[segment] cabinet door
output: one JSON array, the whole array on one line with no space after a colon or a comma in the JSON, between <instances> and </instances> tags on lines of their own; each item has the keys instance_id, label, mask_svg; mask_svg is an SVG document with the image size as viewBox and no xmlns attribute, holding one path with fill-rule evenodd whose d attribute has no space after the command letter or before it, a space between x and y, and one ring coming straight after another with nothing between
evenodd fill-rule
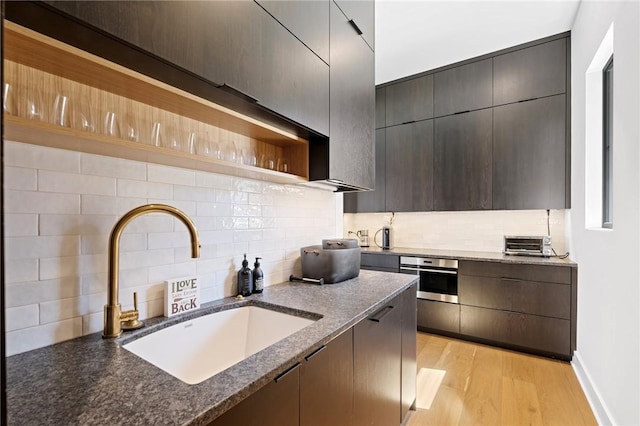
<instances>
[{"instance_id":1,"label":"cabinet door","mask_svg":"<svg viewBox=\"0 0 640 426\"><path fill-rule=\"evenodd\" d=\"M418 299L417 304L418 313L417 324L420 329L429 330L438 330L456 334L461 332L460 327L460 305L450 303Z\"/></svg>"},{"instance_id":2,"label":"cabinet door","mask_svg":"<svg viewBox=\"0 0 640 426\"><path fill-rule=\"evenodd\" d=\"M417 301L416 297L417 289L417 285L414 285L402 293L402 350L401 373L401 404L400 423L402 424L408 414L416 399L417 358Z\"/></svg>"},{"instance_id":3,"label":"cabinet door","mask_svg":"<svg viewBox=\"0 0 640 426\"><path fill-rule=\"evenodd\" d=\"M375 131L375 185L374 190L370 191L347 193L344 194L344 211L349 213L364 212L378 212L385 211L385 199L386 155L385 129L379 129Z\"/></svg>"},{"instance_id":4,"label":"cabinet door","mask_svg":"<svg viewBox=\"0 0 640 426\"><path fill-rule=\"evenodd\" d=\"M330 111L330 124L329 177L364 188L374 188L374 143L375 95L374 72L374 56L372 51L354 29L335 3L331 2L331 6Z\"/></svg>"},{"instance_id":5,"label":"cabinet door","mask_svg":"<svg viewBox=\"0 0 640 426\"><path fill-rule=\"evenodd\" d=\"M400 403L401 347L402 301L398 296L378 311L354 326L354 415L355 423L359 425L375 425L386 426L399 424Z\"/></svg>"},{"instance_id":6,"label":"cabinet door","mask_svg":"<svg viewBox=\"0 0 640 426\"><path fill-rule=\"evenodd\" d=\"M272 0L256 0L259 4L319 57L328 64L329 62L329 0L316 0L294 1Z\"/></svg>"},{"instance_id":7,"label":"cabinet door","mask_svg":"<svg viewBox=\"0 0 640 426\"><path fill-rule=\"evenodd\" d=\"M383 88L377 88L375 94L375 128L377 129L386 127L386 114L385 110L386 106L386 88L382 87Z\"/></svg>"},{"instance_id":8,"label":"cabinet door","mask_svg":"<svg viewBox=\"0 0 640 426\"><path fill-rule=\"evenodd\" d=\"M269 383L212 422L210 426L295 426L299 425L299 367L296 366L275 380Z\"/></svg>"},{"instance_id":9,"label":"cabinet door","mask_svg":"<svg viewBox=\"0 0 640 426\"><path fill-rule=\"evenodd\" d=\"M427 75L386 86L386 126L392 126L432 118L433 116L433 75Z\"/></svg>"},{"instance_id":10,"label":"cabinet door","mask_svg":"<svg viewBox=\"0 0 640 426\"><path fill-rule=\"evenodd\" d=\"M565 208L565 154L566 150L565 135L566 116L565 109L565 94L493 108L494 119L493 124L493 209L500 210L532 209Z\"/></svg>"},{"instance_id":11,"label":"cabinet door","mask_svg":"<svg viewBox=\"0 0 640 426\"><path fill-rule=\"evenodd\" d=\"M373 51L375 48L375 33L374 29L375 25L375 18L374 20L375 11L374 0L336 0L336 3L343 12L347 19L354 21L362 33L362 37Z\"/></svg>"},{"instance_id":12,"label":"cabinet door","mask_svg":"<svg viewBox=\"0 0 640 426\"><path fill-rule=\"evenodd\" d=\"M487 59L439 72L434 75L434 102L435 116L442 116L484 108L492 106L492 59Z\"/></svg>"},{"instance_id":13,"label":"cabinet door","mask_svg":"<svg viewBox=\"0 0 640 426\"><path fill-rule=\"evenodd\" d=\"M433 120L426 120L413 123L386 128L386 211L433 211Z\"/></svg>"},{"instance_id":14,"label":"cabinet door","mask_svg":"<svg viewBox=\"0 0 640 426\"><path fill-rule=\"evenodd\" d=\"M492 208L492 109L483 110L449 116L435 119L434 156L434 209L443 211L452 210L483 210Z\"/></svg>"},{"instance_id":15,"label":"cabinet door","mask_svg":"<svg viewBox=\"0 0 640 426\"><path fill-rule=\"evenodd\" d=\"M361 267L365 269L377 270L381 271L392 272L399 272L399 255L389 254L361 253ZM374 237L370 236L370 241Z\"/></svg>"},{"instance_id":16,"label":"cabinet door","mask_svg":"<svg viewBox=\"0 0 640 426\"><path fill-rule=\"evenodd\" d=\"M353 401L353 330L349 329L324 346L319 350L306 357L300 368L300 426L320 426L349 425L352 419Z\"/></svg>"},{"instance_id":17,"label":"cabinet door","mask_svg":"<svg viewBox=\"0 0 640 426\"><path fill-rule=\"evenodd\" d=\"M567 88L567 39L564 38L497 56L493 58L493 105L498 105L536 98L558 94L565 93Z\"/></svg>"}]
</instances>

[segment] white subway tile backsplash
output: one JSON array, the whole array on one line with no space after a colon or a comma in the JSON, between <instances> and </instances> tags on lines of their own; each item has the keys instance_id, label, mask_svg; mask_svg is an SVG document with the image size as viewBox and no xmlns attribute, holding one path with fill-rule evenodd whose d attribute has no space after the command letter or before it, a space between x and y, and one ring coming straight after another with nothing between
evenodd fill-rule
<instances>
[{"instance_id":1,"label":"white subway tile backsplash","mask_svg":"<svg viewBox=\"0 0 640 426\"><path fill-rule=\"evenodd\" d=\"M37 191L37 171L33 169L13 167L4 167L4 187L7 189L30 191Z\"/></svg>"},{"instance_id":2,"label":"white subway tile backsplash","mask_svg":"<svg viewBox=\"0 0 640 426\"><path fill-rule=\"evenodd\" d=\"M171 183L169 184L195 186L196 180L195 175L196 175L195 171L172 167L154 164L147 164L147 180L150 182Z\"/></svg>"},{"instance_id":3,"label":"white subway tile backsplash","mask_svg":"<svg viewBox=\"0 0 640 426\"><path fill-rule=\"evenodd\" d=\"M33 281L38 280L39 277L38 272L39 259L12 259L10 260L5 260L5 284Z\"/></svg>"},{"instance_id":4,"label":"white subway tile backsplash","mask_svg":"<svg viewBox=\"0 0 640 426\"><path fill-rule=\"evenodd\" d=\"M82 316L82 329L84 335L98 332L102 333L104 325L104 316L103 312L101 312Z\"/></svg>"},{"instance_id":5,"label":"white subway tile backsplash","mask_svg":"<svg viewBox=\"0 0 640 426\"><path fill-rule=\"evenodd\" d=\"M262 182L258 181L251 180L238 178L235 178L233 184L233 189L238 192L257 193L261 193L263 190L263 186Z\"/></svg>"},{"instance_id":6,"label":"white subway tile backsplash","mask_svg":"<svg viewBox=\"0 0 640 426\"><path fill-rule=\"evenodd\" d=\"M40 323L43 324L54 322L58 322L67 319L77 317L91 313L88 308L88 298L84 296L79 297L63 299L47 302L40 303Z\"/></svg>"},{"instance_id":7,"label":"white subway tile backsplash","mask_svg":"<svg viewBox=\"0 0 640 426\"><path fill-rule=\"evenodd\" d=\"M53 214L76 214L80 213L80 194L64 194L6 190L4 192L5 200L4 211L8 213L30 213Z\"/></svg>"},{"instance_id":8,"label":"white subway tile backsplash","mask_svg":"<svg viewBox=\"0 0 640 426\"><path fill-rule=\"evenodd\" d=\"M147 166L145 163L122 159L111 157L89 154L82 154L80 162L80 172L84 175L92 175L144 181L147 177Z\"/></svg>"},{"instance_id":9,"label":"white subway tile backsplash","mask_svg":"<svg viewBox=\"0 0 640 426\"><path fill-rule=\"evenodd\" d=\"M226 190L230 190L233 188L233 184L234 178L230 176L216 174L203 172L196 172L196 186L203 187Z\"/></svg>"},{"instance_id":10,"label":"white subway tile backsplash","mask_svg":"<svg viewBox=\"0 0 640 426\"><path fill-rule=\"evenodd\" d=\"M236 204L234 207L234 216L239 217L260 217L262 212L261 211L261 207L256 205L240 205Z\"/></svg>"},{"instance_id":11,"label":"white subway tile backsplash","mask_svg":"<svg viewBox=\"0 0 640 426\"><path fill-rule=\"evenodd\" d=\"M129 198L83 194L81 197L81 213L84 215L109 215L120 216L136 207L147 203L147 198Z\"/></svg>"},{"instance_id":12,"label":"white subway tile backsplash","mask_svg":"<svg viewBox=\"0 0 640 426\"><path fill-rule=\"evenodd\" d=\"M38 190L41 192L49 192L81 194L88 194L112 196L115 195L115 187L116 179L111 177L91 176L67 173L40 170L38 173Z\"/></svg>"},{"instance_id":13,"label":"white subway tile backsplash","mask_svg":"<svg viewBox=\"0 0 640 426\"><path fill-rule=\"evenodd\" d=\"M214 201L216 196L216 192L214 189L208 188L190 186L174 185L174 200L184 200L204 202L210 202Z\"/></svg>"},{"instance_id":14,"label":"white subway tile backsplash","mask_svg":"<svg viewBox=\"0 0 640 426\"><path fill-rule=\"evenodd\" d=\"M83 235L108 234L111 230L117 220L116 216L99 215L49 214L40 214L39 234L44 236L67 235L71 236L76 235Z\"/></svg>"},{"instance_id":15,"label":"white subway tile backsplash","mask_svg":"<svg viewBox=\"0 0 640 426\"><path fill-rule=\"evenodd\" d=\"M225 203L248 204L248 193L244 192L232 191L220 190L216 190L215 198L215 202L220 203Z\"/></svg>"},{"instance_id":16,"label":"white subway tile backsplash","mask_svg":"<svg viewBox=\"0 0 640 426\"><path fill-rule=\"evenodd\" d=\"M117 195L120 197L153 198L164 200L169 200L173 199L173 187L171 184L151 182L138 181L127 179L117 179Z\"/></svg>"},{"instance_id":17,"label":"white subway tile backsplash","mask_svg":"<svg viewBox=\"0 0 640 426\"><path fill-rule=\"evenodd\" d=\"M148 233L148 249L152 250L155 249L174 248L179 247L190 247L190 238L188 233L186 230L182 232L158 233Z\"/></svg>"},{"instance_id":18,"label":"white subway tile backsplash","mask_svg":"<svg viewBox=\"0 0 640 426\"><path fill-rule=\"evenodd\" d=\"M4 140L4 164L7 166L12 166L28 168L36 170L55 170L76 173L80 171L80 153L76 152L45 147Z\"/></svg>"},{"instance_id":19,"label":"white subway tile backsplash","mask_svg":"<svg viewBox=\"0 0 640 426\"><path fill-rule=\"evenodd\" d=\"M82 255L80 256L74 256L47 258L41 258L39 261L39 273L40 279L46 280L51 279L80 276L84 274L89 274L107 271L107 260L105 255Z\"/></svg>"},{"instance_id":20,"label":"white subway tile backsplash","mask_svg":"<svg viewBox=\"0 0 640 426\"><path fill-rule=\"evenodd\" d=\"M154 250L150 250L135 252L129 252L124 256L120 256L120 268L121 270L141 268L162 265L172 264L174 260L174 254L173 249L158 249Z\"/></svg>"},{"instance_id":21,"label":"white subway tile backsplash","mask_svg":"<svg viewBox=\"0 0 640 426\"><path fill-rule=\"evenodd\" d=\"M39 324L39 312L38 305L34 304L33 305L29 305L11 308L7 308L5 311L5 330L9 332L12 331L32 327Z\"/></svg>"},{"instance_id":22,"label":"white subway tile backsplash","mask_svg":"<svg viewBox=\"0 0 640 426\"><path fill-rule=\"evenodd\" d=\"M152 199L148 199L148 203L153 204L167 204L173 207L177 208L190 217L196 216L196 201L186 201L182 200L178 201L174 199L175 200L166 200ZM176 218L175 221L179 221Z\"/></svg>"},{"instance_id":23,"label":"white subway tile backsplash","mask_svg":"<svg viewBox=\"0 0 640 426\"><path fill-rule=\"evenodd\" d=\"M149 268L149 283L158 283L169 279L182 277L196 275L196 260L192 260L184 263L175 263L168 265L153 266Z\"/></svg>"},{"instance_id":24,"label":"white subway tile backsplash","mask_svg":"<svg viewBox=\"0 0 640 426\"><path fill-rule=\"evenodd\" d=\"M33 236L38 235L38 214L4 214L4 233L5 237Z\"/></svg>"},{"instance_id":25,"label":"white subway tile backsplash","mask_svg":"<svg viewBox=\"0 0 640 426\"><path fill-rule=\"evenodd\" d=\"M74 318L55 323L51 323L43 325L12 331L6 333L6 356L9 356L50 345L82 336L82 317Z\"/></svg>"},{"instance_id":26,"label":"white subway tile backsplash","mask_svg":"<svg viewBox=\"0 0 640 426\"><path fill-rule=\"evenodd\" d=\"M61 279L22 282L5 285L5 307L14 307L67 298L79 296L81 293L80 277L69 277Z\"/></svg>"},{"instance_id":27,"label":"white subway tile backsplash","mask_svg":"<svg viewBox=\"0 0 640 426\"><path fill-rule=\"evenodd\" d=\"M102 254L106 255L108 252L109 234L101 234L97 235L82 235L81 240L81 254ZM147 249L147 234L141 233L136 234L130 233L122 233L120 240L120 252L139 251Z\"/></svg>"},{"instance_id":28,"label":"white subway tile backsplash","mask_svg":"<svg viewBox=\"0 0 640 426\"><path fill-rule=\"evenodd\" d=\"M80 238L77 236L53 237L40 236L24 237L10 237L5 239L5 259L26 259L46 257L80 255Z\"/></svg>"},{"instance_id":29,"label":"white subway tile backsplash","mask_svg":"<svg viewBox=\"0 0 640 426\"><path fill-rule=\"evenodd\" d=\"M152 213L137 218L130 222L124 230L123 235L130 233L169 232L174 231L174 220L172 216L164 213ZM114 226L117 221L114 221Z\"/></svg>"}]
</instances>

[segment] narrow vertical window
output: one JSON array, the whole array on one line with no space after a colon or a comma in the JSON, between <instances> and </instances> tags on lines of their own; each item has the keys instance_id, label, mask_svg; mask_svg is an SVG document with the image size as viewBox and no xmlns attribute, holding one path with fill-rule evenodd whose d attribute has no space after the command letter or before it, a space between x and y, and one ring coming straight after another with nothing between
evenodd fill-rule
<instances>
[{"instance_id":1,"label":"narrow vertical window","mask_svg":"<svg viewBox=\"0 0 640 426\"><path fill-rule=\"evenodd\" d=\"M612 194L613 184L613 157L612 153L613 135L613 54L604 67L602 72L603 78L603 97L603 136L602 140L603 156L602 154L603 162L602 166L603 174L602 180L603 184L603 197L602 204L603 208L602 223L603 228L613 228L613 198Z\"/></svg>"}]
</instances>

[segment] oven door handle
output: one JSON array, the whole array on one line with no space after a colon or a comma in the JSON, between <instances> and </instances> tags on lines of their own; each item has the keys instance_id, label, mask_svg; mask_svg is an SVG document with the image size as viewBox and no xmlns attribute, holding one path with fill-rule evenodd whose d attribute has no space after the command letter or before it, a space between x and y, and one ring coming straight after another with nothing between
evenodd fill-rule
<instances>
[{"instance_id":1,"label":"oven door handle","mask_svg":"<svg viewBox=\"0 0 640 426\"><path fill-rule=\"evenodd\" d=\"M423 272L429 272L442 274L457 275L457 271L443 270L432 269L422 268L402 267L399 269L402 270L414 271Z\"/></svg>"}]
</instances>

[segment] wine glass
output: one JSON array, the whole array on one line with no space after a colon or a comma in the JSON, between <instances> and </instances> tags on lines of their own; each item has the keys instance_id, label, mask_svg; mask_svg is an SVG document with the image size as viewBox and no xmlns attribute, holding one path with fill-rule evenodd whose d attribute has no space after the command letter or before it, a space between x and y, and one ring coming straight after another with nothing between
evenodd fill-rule
<instances>
[{"instance_id":1,"label":"wine glass","mask_svg":"<svg viewBox=\"0 0 640 426\"><path fill-rule=\"evenodd\" d=\"M73 102L72 108L73 112L73 127L80 130L90 132L96 132L95 111L90 101L86 98L81 98L78 100Z\"/></svg>"},{"instance_id":2,"label":"wine glass","mask_svg":"<svg viewBox=\"0 0 640 426\"><path fill-rule=\"evenodd\" d=\"M15 85L7 82L3 86L3 113L10 115L18 115L17 108L15 89Z\"/></svg>"},{"instance_id":3,"label":"wine glass","mask_svg":"<svg viewBox=\"0 0 640 426\"><path fill-rule=\"evenodd\" d=\"M69 127L70 125L69 107L70 101L68 96L57 92L53 105L52 112L50 117L51 123L63 127Z\"/></svg>"},{"instance_id":4,"label":"wine glass","mask_svg":"<svg viewBox=\"0 0 640 426\"><path fill-rule=\"evenodd\" d=\"M135 142L139 142L140 138L139 127L139 123L137 118L135 114L131 113L126 113L122 121L122 135L124 139Z\"/></svg>"},{"instance_id":5,"label":"wine glass","mask_svg":"<svg viewBox=\"0 0 640 426\"><path fill-rule=\"evenodd\" d=\"M156 147L160 147L163 146L162 133L162 127L160 122L156 121L157 122L154 122L152 126L150 144Z\"/></svg>"},{"instance_id":6,"label":"wine glass","mask_svg":"<svg viewBox=\"0 0 640 426\"><path fill-rule=\"evenodd\" d=\"M117 114L112 111L106 111L104 115L103 124L103 133L110 136L116 137L120 138L120 130L118 124Z\"/></svg>"},{"instance_id":7,"label":"wine glass","mask_svg":"<svg viewBox=\"0 0 640 426\"><path fill-rule=\"evenodd\" d=\"M27 86L27 89L25 90L26 106L26 118L31 119L29 120L45 121L45 115L43 97L42 91L38 88L31 86Z\"/></svg>"}]
</instances>

